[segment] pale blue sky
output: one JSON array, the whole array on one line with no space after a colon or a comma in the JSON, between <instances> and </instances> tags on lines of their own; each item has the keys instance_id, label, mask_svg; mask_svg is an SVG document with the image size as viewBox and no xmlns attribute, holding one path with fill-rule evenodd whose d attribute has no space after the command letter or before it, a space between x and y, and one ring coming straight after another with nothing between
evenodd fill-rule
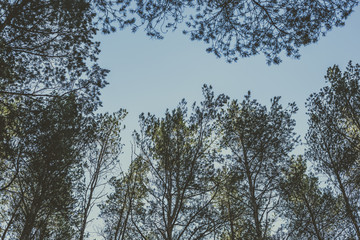
<instances>
[{"instance_id":1,"label":"pale blue sky","mask_svg":"<svg viewBox=\"0 0 360 240\"><path fill-rule=\"evenodd\" d=\"M253 97L263 104L268 104L273 96L281 96L283 105L295 101L299 107L299 111L295 117L297 123L296 132L304 137L307 127L307 119L305 107L305 101L312 92L316 92L325 85L324 76L328 67L337 64L343 69L351 59L354 63L360 63L360 10L358 6L347 21L345 27L335 28L317 43L304 47L300 50L301 56L300 60L283 57L283 62L279 65L268 66L264 56L260 55L255 57L241 59L236 63L228 64L223 58L218 59L214 55L204 52L207 46L204 42L191 41L179 31L167 33L164 40L152 40L140 31L134 34L129 31L121 31L115 34L98 36L102 51L99 61L102 67L112 70L107 79L110 84L102 91L103 111L115 111L121 108L126 108L129 114L125 121L127 128L123 135L123 141L127 146L121 159L126 167L128 160L128 153L133 130L138 128L138 115L143 112L150 112L162 117L167 107L173 109L183 97L190 103L201 100L201 88L204 83L213 85L215 93L224 93L233 98L242 99L249 89Z\"/></svg>"}]
</instances>

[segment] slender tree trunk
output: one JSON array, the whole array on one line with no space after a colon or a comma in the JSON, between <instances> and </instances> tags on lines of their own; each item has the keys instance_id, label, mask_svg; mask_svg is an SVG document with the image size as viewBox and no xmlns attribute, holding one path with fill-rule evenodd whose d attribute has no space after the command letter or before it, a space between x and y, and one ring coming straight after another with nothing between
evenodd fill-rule
<instances>
[{"instance_id":1,"label":"slender tree trunk","mask_svg":"<svg viewBox=\"0 0 360 240\"><path fill-rule=\"evenodd\" d=\"M126 192L124 198L124 204L120 212L120 217L117 224L115 233L114 238L114 240L118 240L116 239L122 240L124 239L125 233L129 215L132 208L132 196L130 192L129 185L131 184L131 180L132 174L130 174L129 181L127 184L127 187ZM127 203L129 197L129 206L127 210L125 219L124 220L123 226L121 226L121 225L123 218L124 210L126 210L126 207ZM130 197L129 195L130 193Z\"/></svg>"},{"instance_id":2,"label":"slender tree trunk","mask_svg":"<svg viewBox=\"0 0 360 240\"><path fill-rule=\"evenodd\" d=\"M39 203L36 203L36 199L34 199L31 207L30 212L26 217L24 226L22 232L20 236L20 240L30 240L31 232L33 228L35 223L38 210L39 206Z\"/></svg>"},{"instance_id":3,"label":"slender tree trunk","mask_svg":"<svg viewBox=\"0 0 360 240\"><path fill-rule=\"evenodd\" d=\"M166 229L167 239L165 240L172 240L173 230L173 221L174 221L173 217L172 194L172 177L171 170L168 172L170 172L168 176L167 177L167 186L165 186L165 196L168 204L167 209L166 217L167 223L165 223ZM164 213L163 213L164 215L166 214ZM166 193L167 191L167 195Z\"/></svg>"},{"instance_id":4,"label":"slender tree trunk","mask_svg":"<svg viewBox=\"0 0 360 240\"><path fill-rule=\"evenodd\" d=\"M245 153L244 160L245 168L248 182L249 186L250 202L253 208L253 217L255 224L256 238L257 240L261 240L262 238L262 233L261 224L259 220L259 209L256 200L255 191L255 187L252 181L252 176L250 168L246 154Z\"/></svg>"},{"instance_id":5,"label":"slender tree trunk","mask_svg":"<svg viewBox=\"0 0 360 240\"><path fill-rule=\"evenodd\" d=\"M126 206L127 197L127 193L126 193L124 201L125 203L123 207L122 207L119 215L120 215L119 219L117 223L115 232L114 236L114 240L120 239L122 238L118 238L119 234L121 237L121 233L120 232L122 227L121 226L122 219L123 217L123 213Z\"/></svg>"},{"instance_id":6,"label":"slender tree trunk","mask_svg":"<svg viewBox=\"0 0 360 240\"><path fill-rule=\"evenodd\" d=\"M347 214L350 218L356 232L358 239L360 239L360 229L353 211L347 194L346 193L345 188L341 179L338 172L335 171L335 173L340 189L344 200L346 212Z\"/></svg>"},{"instance_id":7,"label":"slender tree trunk","mask_svg":"<svg viewBox=\"0 0 360 240\"><path fill-rule=\"evenodd\" d=\"M230 196L228 192L228 190L226 190L227 194L226 193L227 206L228 215L230 226L230 234L231 240L236 240L235 237L234 221L233 216L231 209Z\"/></svg>"},{"instance_id":8,"label":"slender tree trunk","mask_svg":"<svg viewBox=\"0 0 360 240\"><path fill-rule=\"evenodd\" d=\"M303 195L303 197L305 201L306 207L308 210L310 214L311 219L313 227L314 227L316 235L318 239L319 240L323 240L323 238L322 238L318 228L317 225L315 217L313 211L312 212L311 207L305 195Z\"/></svg>"},{"instance_id":9,"label":"slender tree trunk","mask_svg":"<svg viewBox=\"0 0 360 240\"><path fill-rule=\"evenodd\" d=\"M86 199L86 204L84 209L82 222L80 232L79 240L83 240L84 238L85 231L87 223L88 216L90 211L91 205L93 198L93 194L97 185L97 176L96 174L95 179L92 179L92 182L90 187L90 191L88 199Z\"/></svg>"},{"instance_id":10,"label":"slender tree trunk","mask_svg":"<svg viewBox=\"0 0 360 240\"><path fill-rule=\"evenodd\" d=\"M96 161L96 167L94 172L92 176L90 176L89 194L88 198L86 192L85 195L85 207L84 209L82 222L80 232L79 240L83 240L85 232L89 214L91 210L94 196L95 189L97 188L99 179L101 173L101 169L103 165L104 159L106 152L105 152L107 147L109 134L111 133L112 127L109 132L105 141L101 147L101 149Z\"/></svg>"},{"instance_id":11,"label":"slender tree trunk","mask_svg":"<svg viewBox=\"0 0 360 240\"><path fill-rule=\"evenodd\" d=\"M129 201L129 206L127 210L126 217L125 217L123 225L122 230L121 238L119 239L123 240L125 239L125 235L127 224L130 214L130 213L132 209L132 203L133 199L131 194Z\"/></svg>"}]
</instances>

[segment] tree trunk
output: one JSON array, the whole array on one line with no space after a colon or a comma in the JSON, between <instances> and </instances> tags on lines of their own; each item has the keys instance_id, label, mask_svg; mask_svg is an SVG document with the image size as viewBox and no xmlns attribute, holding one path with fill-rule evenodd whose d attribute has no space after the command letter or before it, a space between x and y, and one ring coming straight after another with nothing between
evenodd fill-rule
<instances>
[{"instance_id":1,"label":"tree trunk","mask_svg":"<svg viewBox=\"0 0 360 240\"><path fill-rule=\"evenodd\" d=\"M250 202L253 208L253 219L255 223L256 238L257 240L261 240L262 238L262 234L261 223L259 220L259 211L258 206L256 200L255 191L255 187L253 184L252 176L249 164L248 163L247 157L245 153L244 154L244 160L245 168L249 186Z\"/></svg>"},{"instance_id":2,"label":"tree trunk","mask_svg":"<svg viewBox=\"0 0 360 240\"><path fill-rule=\"evenodd\" d=\"M316 233L316 235L318 239L319 240L323 240L323 238L322 238L318 228L317 225L315 217L313 211L312 212L311 207L306 197L306 195L303 195L305 202L307 208L310 214L311 220Z\"/></svg>"},{"instance_id":3,"label":"tree trunk","mask_svg":"<svg viewBox=\"0 0 360 240\"><path fill-rule=\"evenodd\" d=\"M360 239L360 231L359 226L357 222L356 218L354 214L348 197L346 193L345 188L341 179L338 172L335 172L336 177L344 200L346 212L347 214L350 218L356 232L358 239Z\"/></svg>"}]
</instances>

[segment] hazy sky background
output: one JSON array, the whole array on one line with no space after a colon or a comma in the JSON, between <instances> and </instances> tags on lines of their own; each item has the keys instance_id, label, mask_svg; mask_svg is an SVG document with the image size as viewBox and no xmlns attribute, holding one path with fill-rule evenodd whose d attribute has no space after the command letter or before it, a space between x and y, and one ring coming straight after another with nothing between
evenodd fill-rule
<instances>
[{"instance_id":1,"label":"hazy sky background","mask_svg":"<svg viewBox=\"0 0 360 240\"><path fill-rule=\"evenodd\" d=\"M131 135L134 129L138 129L138 116L143 112L149 112L163 117L166 108L173 109L183 97L190 103L202 100L201 88L203 84L212 85L216 94L224 93L233 98L242 100L249 89L254 97L262 104L269 105L271 97L281 96L283 105L296 101L300 111L294 116L297 122L296 132L304 138L307 128L307 118L305 106L305 101L311 93L316 92L325 85L324 76L326 74L327 68L336 64L344 70L350 59L355 63L360 63L360 10L358 6L347 21L344 27L335 28L318 42L300 49L301 56L300 60L282 57L283 61L280 65L267 66L265 57L261 55L254 57L240 59L237 63L226 63L225 59L205 52L207 46L204 42L190 41L189 37L182 34L182 29L166 34L164 40L156 40L148 38L142 30L134 34L127 30L108 35L99 35L97 39L101 42L102 51L99 61L101 66L111 71L107 79L110 84L102 91L103 107L99 110L112 112L124 107L129 113L124 122L127 128L122 134L125 154L120 157L124 167L129 163ZM295 152L302 153L302 146Z\"/></svg>"}]
</instances>

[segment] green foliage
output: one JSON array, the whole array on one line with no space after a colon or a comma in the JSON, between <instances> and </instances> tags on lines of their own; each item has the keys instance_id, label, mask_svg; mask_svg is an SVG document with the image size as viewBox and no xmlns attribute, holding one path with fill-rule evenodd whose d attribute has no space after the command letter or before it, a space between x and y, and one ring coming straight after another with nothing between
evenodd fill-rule
<instances>
[{"instance_id":1,"label":"green foliage","mask_svg":"<svg viewBox=\"0 0 360 240\"><path fill-rule=\"evenodd\" d=\"M106 202L100 205L101 215L105 222L105 227L102 234L105 239L123 240L128 239L142 239L134 223L137 223L146 216L144 199L148 196L147 189L148 181L147 177L149 169L148 164L141 158L137 158L132 161L128 171L118 178L113 177L110 181L110 185L114 188L114 193L108 195Z\"/></svg>"},{"instance_id":2,"label":"green foliage","mask_svg":"<svg viewBox=\"0 0 360 240\"><path fill-rule=\"evenodd\" d=\"M359 136L360 100L359 82L360 80L360 65L354 65L350 62L345 72L343 72L336 66L329 68L326 79L330 85L321 89L319 93L312 94L308 100L307 106L310 118L307 139L309 147L306 154L308 158L316 164L318 170L326 174L329 179L329 183L333 186L335 193L341 196L344 206L344 213L349 222L348 225L348 238L355 237L360 238L360 220L359 216L360 190L358 182L359 176L359 148L360 140Z\"/></svg>"},{"instance_id":3,"label":"green foliage","mask_svg":"<svg viewBox=\"0 0 360 240\"><path fill-rule=\"evenodd\" d=\"M44 103L25 101L18 112L16 134L13 140L19 150L17 157L18 172L14 182L9 188L3 191L1 197L8 200L4 207L7 211L7 221L2 222L3 226L9 225L10 235L20 239L41 238L41 237L59 239L72 235L73 229L71 223L72 215L71 215L75 200L72 195L73 186L79 178L77 169L83 149L81 145L88 137L83 124L87 122L82 115L82 107L73 95L66 98L55 97Z\"/></svg>"},{"instance_id":4,"label":"green foliage","mask_svg":"<svg viewBox=\"0 0 360 240\"><path fill-rule=\"evenodd\" d=\"M10 187L12 183L15 179L18 172L18 165L19 163L18 158L19 150L13 140L16 135L16 130L18 122L15 118L14 114L17 104L10 101L5 100L4 104L0 104L0 127L0 140L1 138L0 147L0 192L5 190Z\"/></svg>"},{"instance_id":5,"label":"green foliage","mask_svg":"<svg viewBox=\"0 0 360 240\"><path fill-rule=\"evenodd\" d=\"M217 227L216 232L218 239L227 240L242 239L244 235L246 229L244 228L246 219L244 214L246 210L245 205L238 203L243 200L242 193L239 192L235 184L240 180L240 178L237 173L226 165L219 169L215 181L219 188L219 189L214 199L213 204L217 210L218 220L219 227Z\"/></svg>"},{"instance_id":6,"label":"green foliage","mask_svg":"<svg viewBox=\"0 0 360 240\"><path fill-rule=\"evenodd\" d=\"M61 1L13 1L1 0L0 5L1 12L0 37L0 63L1 67L0 78L0 94L7 99L20 96L35 97L46 97L54 94L63 95L75 92L84 98L84 102L88 107L87 112L99 105L99 90L106 85L104 78L108 71L100 68L96 63L99 43L94 42L92 38L96 32L96 28L93 24L94 17L89 4L84 0L69 1L65 0Z\"/></svg>"},{"instance_id":7,"label":"green foliage","mask_svg":"<svg viewBox=\"0 0 360 240\"><path fill-rule=\"evenodd\" d=\"M81 73L80 66L84 66L84 58L93 59L97 57L88 50L97 45L91 40L98 28L106 34L129 26L135 31L143 26L148 35L155 38L163 38L163 34L170 30L174 30L181 26L185 34L189 35L191 40L200 40L210 45L206 51L214 53L217 57L224 56L228 62L235 61L240 57L248 57L262 53L267 57L267 62L277 64L281 62L280 55L283 50L287 56L298 58L300 47L317 42L319 38L334 27L343 26L347 18L358 4L357 0L315 1L306 0L288 1L283 0L261 1L250 0L225 2L217 1L195 1L191 0L163 1L153 1L132 0L115 1L107 0L103 1L95 0L89 1L81 0L71 1L67 0L55 1L36 1L24 0L20 1L0 0L0 32L3 33L0 38L0 67L5 70L1 73L0 78L6 78L8 82L17 81L19 74L32 74L28 66L32 65L37 72L45 69L31 63L50 62L48 58L55 59L60 56L63 62L62 66L78 70L67 72L70 74ZM14 63L21 61L26 64L14 68ZM65 73L65 68L60 67L58 71ZM67 77L64 73L60 76ZM47 67L47 71L53 71ZM99 50L95 47L94 52Z\"/></svg>"},{"instance_id":8,"label":"green foliage","mask_svg":"<svg viewBox=\"0 0 360 240\"><path fill-rule=\"evenodd\" d=\"M283 50L290 57L299 58L299 48L315 42L335 26L343 26L346 19L358 3L358 0L338 0L334 1L324 0L317 1L305 0L281 0L261 1L257 0L217 1L196 1L192 0L158 1L153 0L145 1L139 0L133 1L127 0L111 5L107 1L103 1L102 7L111 13L109 21L114 22L119 21L121 26L136 20L133 31L137 30L143 24L148 35L155 38L163 38L163 33L169 30L176 30L179 26L183 27L184 33L189 35L191 40L200 40L210 45L206 51L213 52L217 57L224 56L228 62L236 61L239 57L243 58L263 53L266 57L268 63L280 64L281 60L279 56ZM107 27L107 33L111 28Z\"/></svg>"},{"instance_id":9,"label":"green foliage","mask_svg":"<svg viewBox=\"0 0 360 240\"><path fill-rule=\"evenodd\" d=\"M98 66L99 43L93 40L98 30L106 34L130 25L134 32L142 26L149 36L160 39L167 30L175 30L183 21L184 31L193 40L201 40L211 45L207 50L230 61L263 53L269 63L281 63L279 56L284 50L287 56L299 58L299 47L314 43L334 26L342 26L357 4L357 0L315 1L306 0L238 1L162 1L62 0L58 1L34 0L0 0L0 235L2 239L83 239L86 235L86 228L92 208L101 198L97 191L117 163L122 148L121 139L122 120L127 113L123 110L113 114L93 114L101 102L99 96L108 71ZM354 239L360 237L359 199L360 195L359 153L360 147L359 92L360 66L350 64L343 74L337 66L330 68L326 77L329 85L310 97L307 104L310 117L306 158L314 162L318 171L327 174L330 188L322 189L316 176L306 173L305 163L301 159L289 161L289 154L298 141L293 131L295 123L291 116L297 111L294 104L283 110L278 98L274 98L269 110L247 95L242 103L234 101L225 108L228 97L221 95L215 97L211 87L204 86L203 92L205 100L198 105L194 104L190 112L184 99L174 111L167 111L163 118L144 114L140 116L141 131L134 135L139 153L132 162L129 170L110 180L114 191L100 207L105 223L103 234L106 239L202 239L212 238L227 239L269 239L279 209L283 210L286 230L278 232L292 239L313 238L323 239L332 238Z\"/></svg>"},{"instance_id":10,"label":"green foliage","mask_svg":"<svg viewBox=\"0 0 360 240\"><path fill-rule=\"evenodd\" d=\"M127 113L124 109L120 109L119 111L112 114L107 113L96 115L94 119L94 135L90 142L86 147L86 156L83 160L82 167L84 171L82 184L80 184L80 189L77 190L80 216L80 224L79 238L80 240L84 239L87 223L93 219L88 218L92 211L94 205L96 205L101 198L103 190L100 186L104 186L109 177L108 176L117 165L119 160L118 159L122 149L121 139L120 134L124 128L122 122Z\"/></svg>"},{"instance_id":11,"label":"green foliage","mask_svg":"<svg viewBox=\"0 0 360 240\"><path fill-rule=\"evenodd\" d=\"M306 174L306 164L301 156L297 158L292 158L291 164L288 169L284 172L284 177L280 184L280 190L283 201L282 206L280 210L281 214L287 222L282 228L289 239L337 239L341 238L344 230L343 226L347 224L341 217L341 212L344 207L340 198L334 197L330 189L320 189L318 179L312 174Z\"/></svg>"},{"instance_id":12,"label":"green foliage","mask_svg":"<svg viewBox=\"0 0 360 240\"><path fill-rule=\"evenodd\" d=\"M16 1L6 1L0 0L0 190L1 212L0 231L2 239L70 239L74 232L73 211L76 201L73 194L74 188L82 173L80 165L85 148L94 134L92 114L100 103L98 91L107 84L104 79L108 71L101 68L96 64L99 43L93 41L93 37L97 31L91 6L84 0L68 1L34 1L30 0Z\"/></svg>"},{"instance_id":13,"label":"green foliage","mask_svg":"<svg viewBox=\"0 0 360 240\"><path fill-rule=\"evenodd\" d=\"M212 214L214 210L211 204L217 191L217 187L212 181L215 176L214 163L217 157L216 144L219 138L215 133L216 128L215 119L218 115L218 111L228 99L223 95L215 97L210 87L204 86L203 91L205 99L200 105L193 105L192 112L188 115L188 109L184 99L175 110L166 112L164 118L158 118L153 115L140 115L141 132L135 134L136 143L141 152L130 167L129 173L119 180L113 181L112 185L116 186L116 191L114 195L110 195L107 201L108 205L103 206L103 215L108 225L106 229L106 235L110 239L112 235L119 239L126 239L130 237L146 239L205 239L213 232L215 227ZM131 215L131 222L125 220L126 213ZM129 230L120 234L125 228Z\"/></svg>"},{"instance_id":14,"label":"green foliage","mask_svg":"<svg viewBox=\"0 0 360 240\"><path fill-rule=\"evenodd\" d=\"M274 215L274 211L278 206L279 197L277 191L279 178L281 175L281 171L287 164L288 155L293 149L297 139L293 130L295 123L291 116L298 110L294 104L289 104L289 109L283 109L279 102L279 98L274 98L269 110L260 104L255 100L251 100L249 93L242 102L232 101L221 121L223 125L223 134L222 147L230 151L228 156L229 168L231 169L230 176L235 176L233 185L236 189L237 195L231 196L234 206L243 206L244 210L236 218L244 219L240 228L243 229L240 237L233 237L230 239L266 239L269 237L272 225L275 220Z\"/></svg>"},{"instance_id":15,"label":"green foliage","mask_svg":"<svg viewBox=\"0 0 360 240\"><path fill-rule=\"evenodd\" d=\"M227 99L223 94L215 98L210 86L204 86L203 91L205 99L199 106L193 105L192 111L187 118L187 109L184 99L176 109L171 112L167 111L164 118L157 118L153 115L141 116L141 133L137 135L137 143L141 151L141 155L150 166L148 192L149 196L146 200L147 206L147 214L141 230L143 235L154 234L159 238L164 239L204 239L213 231L211 202L218 187L210 182L215 175L214 162L217 157L217 152L214 144L218 141L218 137L215 133L216 126L214 120L218 113L219 108L223 106Z\"/></svg>"}]
</instances>

